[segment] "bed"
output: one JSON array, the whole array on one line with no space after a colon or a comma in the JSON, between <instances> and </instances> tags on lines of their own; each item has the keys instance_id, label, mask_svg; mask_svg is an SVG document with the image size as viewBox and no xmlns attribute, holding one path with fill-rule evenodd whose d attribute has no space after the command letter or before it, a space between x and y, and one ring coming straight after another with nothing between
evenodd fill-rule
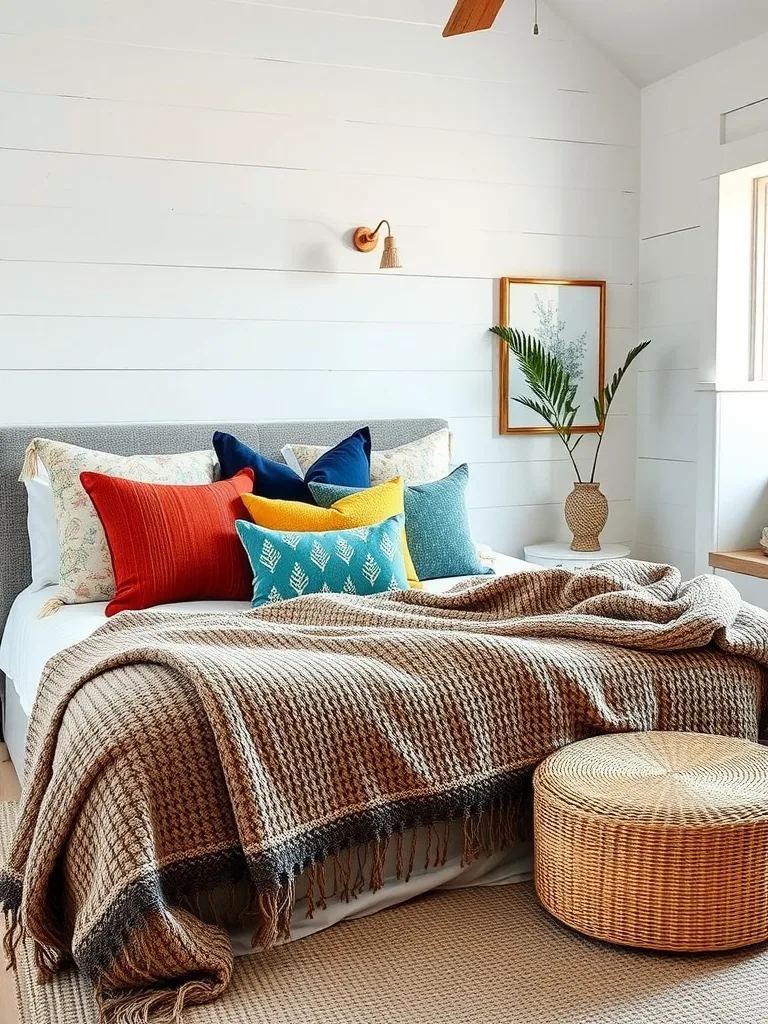
<instances>
[{"instance_id":1,"label":"bed","mask_svg":"<svg viewBox=\"0 0 768 1024\"><path fill-rule=\"evenodd\" d=\"M47 622L33 617L47 595L24 593L28 568L24 494L16 479L24 447L37 434L117 453L186 451L209 446L210 425L95 426L0 430L0 617L12 612L2 650L7 738L17 765L31 701L21 819L8 864L0 873L0 900L11 924L5 940L10 959L25 930L32 936L42 981L73 960L102 997L106 1018L120 1023L154 1018L177 1022L186 1006L214 1001L232 980L233 954L301 938L346 917L363 915L439 886L509 883L530 876L530 778L536 764L559 747L589 735L654 729L700 731L757 739L764 722L768 616L743 605L731 585L709 575L684 585L675 568L628 561L576 573L566 569L543 570L495 555L491 575L368 596L334 590L245 611L238 604L122 612L106 621L96 605L62 609ZM273 460L286 442L333 444L357 423L223 424ZM446 427L441 419L371 422L373 448L390 448Z\"/></svg>"},{"instance_id":2,"label":"bed","mask_svg":"<svg viewBox=\"0 0 768 1024\"><path fill-rule=\"evenodd\" d=\"M0 536L4 537L0 552L0 671L4 676L3 735L18 776L23 779L25 740L30 716L44 666L53 655L87 638L106 622L104 602L64 606L56 615L40 618L39 613L57 588L29 589L29 552L26 528L26 498L23 485L17 481L26 444L35 436L48 436L74 444L121 454L177 452L209 447L213 424L139 424L135 425L48 425L0 429ZM311 918L296 917L291 937L302 938L341 919L371 913L431 888L481 884L502 884L530 878L532 869L530 843L522 842L511 852L461 868L458 833L452 837L452 853L445 864L411 880L407 886L394 878L394 862L387 863L388 882L381 891L361 893L353 903L337 901ZM320 422L214 424L236 435L268 457L281 460L280 449L287 443L333 444L362 424L358 422ZM447 426L446 421L437 419L370 421L374 448L389 448L417 439ZM161 606L165 610L182 613L244 611L250 607L246 602L194 602ZM536 571L537 567L486 548L482 552L497 573ZM441 594L462 581L459 577L425 581L425 590ZM250 934L231 933L236 953L251 952ZM423 857L427 837L420 838L419 857Z\"/></svg>"},{"instance_id":3,"label":"bed","mask_svg":"<svg viewBox=\"0 0 768 1024\"><path fill-rule=\"evenodd\" d=\"M363 424L358 421L297 421L291 422L194 424L170 423L82 425L63 424L0 428L0 646L0 672L3 678L3 734L19 779L23 777L23 753L28 720L43 667L54 654L86 638L105 622L105 603L66 606L55 616L39 619L38 614L56 588L29 593L30 561L26 519L26 493L18 478L25 450L32 437L49 436L65 442L122 455L174 453L210 447L212 430L228 430L269 458L282 461L281 448L290 442L324 445L334 443ZM416 440L449 425L443 419L401 419L369 422L374 449L390 448ZM537 567L485 547L484 555L499 573L530 571ZM247 603L197 602L175 607L175 611L245 610ZM455 585L460 579L426 581L426 589L439 593Z\"/></svg>"}]
</instances>

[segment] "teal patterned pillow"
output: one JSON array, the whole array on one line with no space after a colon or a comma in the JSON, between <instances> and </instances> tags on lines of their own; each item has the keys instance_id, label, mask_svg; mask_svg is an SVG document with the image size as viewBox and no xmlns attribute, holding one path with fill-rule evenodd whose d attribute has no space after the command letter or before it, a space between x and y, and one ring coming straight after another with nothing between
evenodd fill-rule
<instances>
[{"instance_id":1,"label":"teal patterned pillow","mask_svg":"<svg viewBox=\"0 0 768 1024\"><path fill-rule=\"evenodd\" d=\"M437 481L404 487L405 524L406 538L418 577L422 580L460 576L492 574L493 570L480 563L472 540L465 500L465 492L469 476L468 465L462 464L447 476ZM318 505L327 508L341 498L362 489L329 484L310 483L310 490Z\"/></svg>"},{"instance_id":2,"label":"teal patterned pillow","mask_svg":"<svg viewBox=\"0 0 768 1024\"><path fill-rule=\"evenodd\" d=\"M271 530L244 520L237 520L236 528L247 553L254 573L254 587L253 608L309 594L326 593L342 593L366 595L409 589L403 555L401 535L403 517L398 515L376 525L336 531L318 532L284 532Z\"/></svg>"}]
</instances>

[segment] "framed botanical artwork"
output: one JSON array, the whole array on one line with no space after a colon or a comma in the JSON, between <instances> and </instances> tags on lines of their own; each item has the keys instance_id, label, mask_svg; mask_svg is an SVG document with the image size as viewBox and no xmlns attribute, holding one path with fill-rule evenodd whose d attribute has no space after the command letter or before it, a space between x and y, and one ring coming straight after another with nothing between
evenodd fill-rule
<instances>
[{"instance_id":1,"label":"framed botanical artwork","mask_svg":"<svg viewBox=\"0 0 768 1024\"><path fill-rule=\"evenodd\" d=\"M605 369L605 327L606 285L604 281L521 279L505 277L501 279L500 325L517 329L535 337L547 350L560 358L577 387L574 405L580 407L579 422L573 426L572 433L597 432L599 428L592 399L603 392ZM530 393L528 386L507 345L500 340L499 368L500 372L500 434L527 434L555 433L550 427L541 426L541 419L533 411L514 401L515 397Z\"/></svg>"}]
</instances>

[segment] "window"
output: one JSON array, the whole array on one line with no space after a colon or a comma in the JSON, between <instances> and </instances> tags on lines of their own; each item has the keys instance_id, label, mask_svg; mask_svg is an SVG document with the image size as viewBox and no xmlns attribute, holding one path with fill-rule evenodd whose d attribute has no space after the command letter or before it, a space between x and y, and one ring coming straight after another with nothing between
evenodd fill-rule
<instances>
[{"instance_id":1,"label":"window","mask_svg":"<svg viewBox=\"0 0 768 1024\"><path fill-rule=\"evenodd\" d=\"M768 380L768 177L755 179L754 277L753 282L753 314L752 318L753 332L753 376L755 380Z\"/></svg>"}]
</instances>

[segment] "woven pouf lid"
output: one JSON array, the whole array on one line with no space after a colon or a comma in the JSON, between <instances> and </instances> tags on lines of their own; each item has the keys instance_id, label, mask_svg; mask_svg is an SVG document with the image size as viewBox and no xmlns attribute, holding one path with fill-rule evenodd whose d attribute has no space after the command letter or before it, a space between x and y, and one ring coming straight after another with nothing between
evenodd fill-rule
<instances>
[{"instance_id":1,"label":"woven pouf lid","mask_svg":"<svg viewBox=\"0 0 768 1024\"><path fill-rule=\"evenodd\" d=\"M727 949L768 940L768 750L753 743L724 737L690 733L652 732L597 737L564 748L541 764L534 775L535 877L538 896L548 910L569 926L607 941L649 948L682 951Z\"/></svg>"}]
</instances>

